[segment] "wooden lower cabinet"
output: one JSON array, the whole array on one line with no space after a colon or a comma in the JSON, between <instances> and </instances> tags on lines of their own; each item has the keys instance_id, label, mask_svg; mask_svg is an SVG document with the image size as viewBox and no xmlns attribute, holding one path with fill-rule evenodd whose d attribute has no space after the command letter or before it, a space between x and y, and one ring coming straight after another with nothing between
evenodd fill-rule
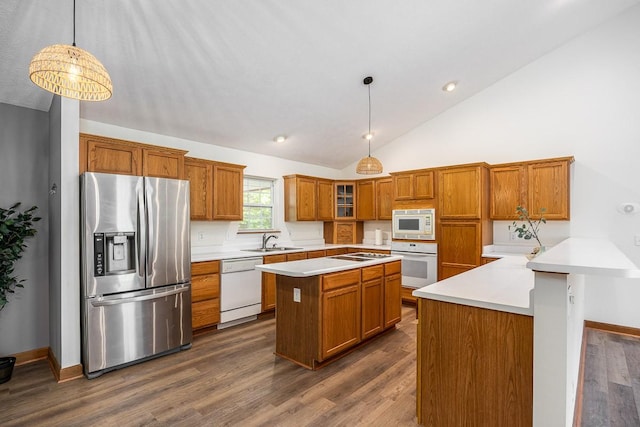
<instances>
[{"instance_id":1,"label":"wooden lower cabinet","mask_svg":"<svg viewBox=\"0 0 640 427\"><path fill-rule=\"evenodd\" d=\"M326 256L333 256L342 255L347 253L347 248L343 247L339 247L341 248L336 248L326 249L325 254L326 252Z\"/></svg>"},{"instance_id":2,"label":"wooden lower cabinet","mask_svg":"<svg viewBox=\"0 0 640 427\"><path fill-rule=\"evenodd\" d=\"M417 302L417 297L414 297L412 294L415 289L416 288L402 287L401 290L401 298L403 303L416 304Z\"/></svg>"},{"instance_id":3,"label":"wooden lower cabinet","mask_svg":"<svg viewBox=\"0 0 640 427\"><path fill-rule=\"evenodd\" d=\"M384 265L378 265L369 267L362 268L362 299L361 304L362 308L362 339L366 339L382 331L384 328L384 270Z\"/></svg>"},{"instance_id":4,"label":"wooden lower cabinet","mask_svg":"<svg viewBox=\"0 0 640 427\"><path fill-rule=\"evenodd\" d=\"M262 272L262 312L264 312L275 309L276 305L276 274L270 273ZM268 264L288 261L287 260L287 254L278 254L274 255L263 256L263 263Z\"/></svg>"},{"instance_id":5,"label":"wooden lower cabinet","mask_svg":"<svg viewBox=\"0 0 640 427\"><path fill-rule=\"evenodd\" d=\"M420 424L428 426L533 426L533 317L487 309L418 298L419 312L417 347L417 417Z\"/></svg>"},{"instance_id":6,"label":"wooden lower cabinet","mask_svg":"<svg viewBox=\"0 0 640 427\"><path fill-rule=\"evenodd\" d=\"M394 261L389 263L317 276L303 277L276 276L276 302L278 309L276 320L276 354L307 368L316 370L334 360L349 349L393 327L400 319L401 308L400 291L400 261ZM391 274L386 276L388 270Z\"/></svg>"},{"instance_id":7,"label":"wooden lower cabinet","mask_svg":"<svg viewBox=\"0 0 640 427\"><path fill-rule=\"evenodd\" d=\"M212 326L220 322L220 288L219 261L208 261L202 262L192 263L192 329L195 330Z\"/></svg>"}]
</instances>

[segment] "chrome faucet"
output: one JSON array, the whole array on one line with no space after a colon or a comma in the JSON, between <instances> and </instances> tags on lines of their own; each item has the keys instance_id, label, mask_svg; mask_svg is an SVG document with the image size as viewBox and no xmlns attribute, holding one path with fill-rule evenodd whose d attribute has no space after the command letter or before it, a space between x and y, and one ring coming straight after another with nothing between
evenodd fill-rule
<instances>
[{"instance_id":1,"label":"chrome faucet","mask_svg":"<svg viewBox=\"0 0 640 427\"><path fill-rule=\"evenodd\" d=\"M271 234L273 235L267 235L267 233L264 233L262 237L262 249L266 249L266 248L268 241L272 238L278 239L278 236Z\"/></svg>"}]
</instances>

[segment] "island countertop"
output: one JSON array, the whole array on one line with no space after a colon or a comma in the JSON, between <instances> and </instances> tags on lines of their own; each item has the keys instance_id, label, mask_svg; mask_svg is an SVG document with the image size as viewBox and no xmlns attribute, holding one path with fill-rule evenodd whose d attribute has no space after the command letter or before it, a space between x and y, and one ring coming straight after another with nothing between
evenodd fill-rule
<instances>
[{"instance_id":1,"label":"island countertop","mask_svg":"<svg viewBox=\"0 0 640 427\"><path fill-rule=\"evenodd\" d=\"M414 291L413 296L446 302L532 316L533 312L533 302L534 272L526 268L527 258L521 254L520 256L509 256L449 278L424 287Z\"/></svg>"},{"instance_id":2,"label":"island countertop","mask_svg":"<svg viewBox=\"0 0 640 427\"><path fill-rule=\"evenodd\" d=\"M401 260L403 256L389 255L381 258L377 258L362 260L349 259L354 257L355 254L346 254L331 257L317 258L277 263L256 265L256 269L270 273L293 277L307 277L348 270L359 268Z\"/></svg>"}]
</instances>

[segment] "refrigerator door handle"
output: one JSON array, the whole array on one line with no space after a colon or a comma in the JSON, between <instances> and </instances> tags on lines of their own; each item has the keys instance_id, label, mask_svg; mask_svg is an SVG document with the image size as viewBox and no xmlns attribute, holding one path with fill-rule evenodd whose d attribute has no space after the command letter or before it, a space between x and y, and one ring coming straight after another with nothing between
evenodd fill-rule
<instances>
[{"instance_id":1,"label":"refrigerator door handle","mask_svg":"<svg viewBox=\"0 0 640 427\"><path fill-rule=\"evenodd\" d=\"M159 292L127 298L117 297L119 298L106 298L96 299L91 301L92 306L96 307L117 305L125 303L137 302L142 301L161 298L169 296L186 292L190 289L187 285L182 287L173 289L161 292Z\"/></svg>"},{"instance_id":2,"label":"refrigerator door handle","mask_svg":"<svg viewBox=\"0 0 640 427\"><path fill-rule=\"evenodd\" d=\"M146 255L147 241L147 219L145 209L145 199L144 186L137 189L137 238L138 262L138 273L144 284L146 279L147 264L146 261L147 253Z\"/></svg>"}]
</instances>

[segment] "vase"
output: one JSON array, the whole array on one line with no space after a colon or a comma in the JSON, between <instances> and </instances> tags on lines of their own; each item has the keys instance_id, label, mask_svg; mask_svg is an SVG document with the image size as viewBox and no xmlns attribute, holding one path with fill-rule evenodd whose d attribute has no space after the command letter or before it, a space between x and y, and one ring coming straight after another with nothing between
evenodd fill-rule
<instances>
[{"instance_id":1,"label":"vase","mask_svg":"<svg viewBox=\"0 0 640 427\"><path fill-rule=\"evenodd\" d=\"M15 357L0 357L0 384L7 382L11 379L12 372L15 365L16 359Z\"/></svg>"}]
</instances>

